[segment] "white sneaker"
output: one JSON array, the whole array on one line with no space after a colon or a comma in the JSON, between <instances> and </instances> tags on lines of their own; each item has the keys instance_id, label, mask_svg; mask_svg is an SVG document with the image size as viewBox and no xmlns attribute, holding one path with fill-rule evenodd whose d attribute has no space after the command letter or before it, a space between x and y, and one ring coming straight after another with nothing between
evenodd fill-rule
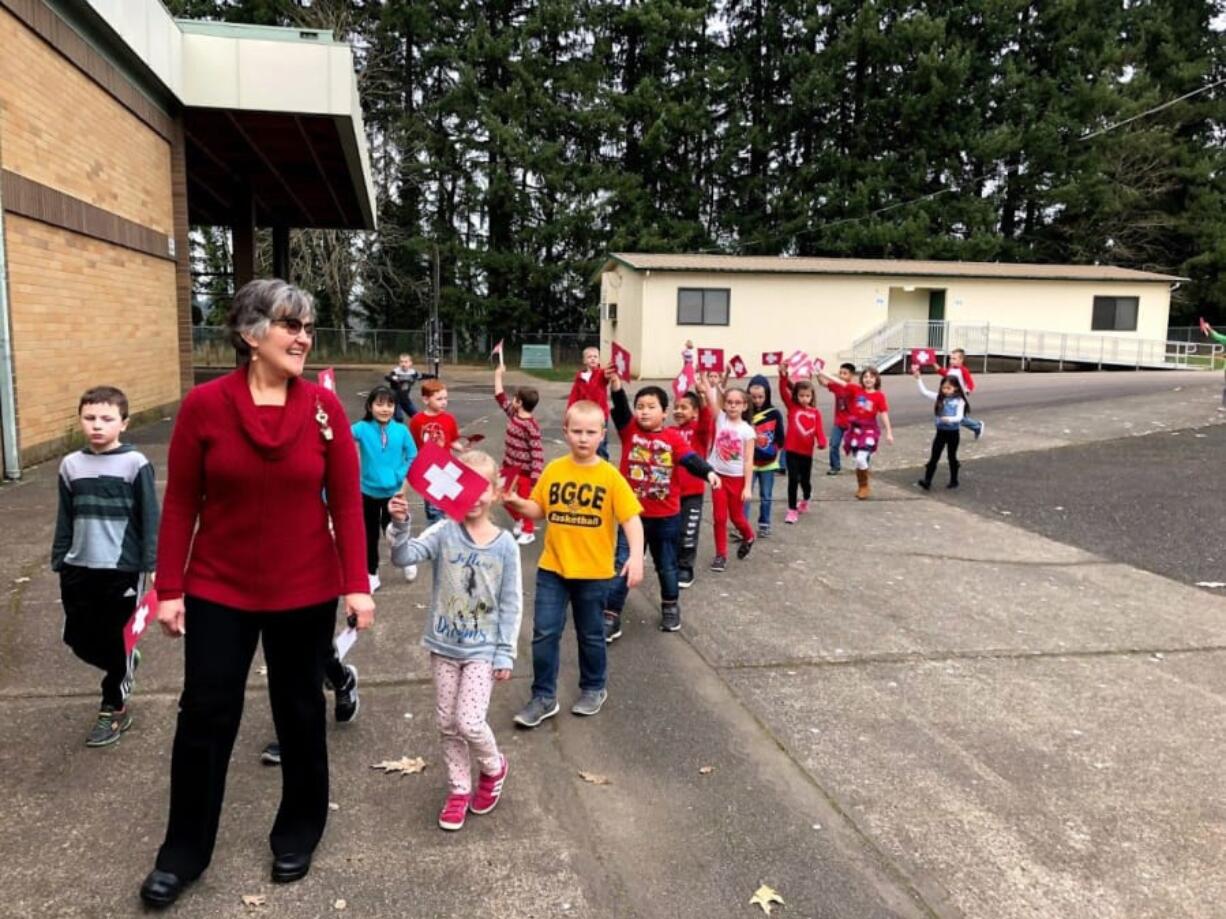
<instances>
[{"instance_id":1,"label":"white sneaker","mask_svg":"<svg viewBox=\"0 0 1226 919\"><path fill-rule=\"evenodd\" d=\"M381 588L381 582L378 574L371 574L369 577L369 583L370 593L374 593Z\"/></svg>"},{"instance_id":2,"label":"white sneaker","mask_svg":"<svg viewBox=\"0 0 1226 919\"><path fill-rule=\"evenodd\" d=\"M409 565L402 570L406 581L411 582L415 581L418 575L418 570L417 565Z\"/></svg>"},{"instance_id":3,"label":"white sneaker","mask_svg":"<svg viewBox=\"0 0 1226 919\"><path fill-rule=\"evenodd\" d=\"M535 533L522 533L518 535L516 542L520 545L529 545L535 542Z\"/></svg>"}]
</instances>

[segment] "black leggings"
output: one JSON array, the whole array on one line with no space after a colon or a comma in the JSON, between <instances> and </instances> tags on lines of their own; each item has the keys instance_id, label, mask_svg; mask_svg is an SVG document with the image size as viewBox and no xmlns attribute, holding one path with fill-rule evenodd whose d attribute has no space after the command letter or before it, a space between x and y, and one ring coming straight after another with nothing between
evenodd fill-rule
<instances>
[{"instance_id":1,"label":"black leggings","mask_svg":"<svg viewBox=\"0 0 1226 919\"><path fill-rule=\"evenodd\" d=\"M807 455L786 451L786 460L788 478L787 489L789 510L797 510L798 487L802 492L804 500L808 501L811 496L811 477L813 461L812 455Z\"/></svg>"},{"instance_id":2,"label":"black leggings","mask_svg":"<svg viewBox=\"0 0 1226 919\"><path fill-rule=\"evenodd\" d=\"M930 457L925 469L925 482L931 483L936 471L943 450L948 449L948 459L950 470L950 484L957 484L960 464L957 457L957 453L960 441L960 429L946 430L938 428L932 444Z\"/></svg>"},{"instance_id":3,"label":"black leggings","mask_svg":"<svg viewBox=\"0 0 1226 919\"><path fill-rule=\"evenodd\" d=\"M376 498L363 494L362 497L366 542L368 574L376 574L379 566L379 547L382 536L390 521L390 517L387 507L389 499L383 498Z\"/></svg>"}]
</instances>

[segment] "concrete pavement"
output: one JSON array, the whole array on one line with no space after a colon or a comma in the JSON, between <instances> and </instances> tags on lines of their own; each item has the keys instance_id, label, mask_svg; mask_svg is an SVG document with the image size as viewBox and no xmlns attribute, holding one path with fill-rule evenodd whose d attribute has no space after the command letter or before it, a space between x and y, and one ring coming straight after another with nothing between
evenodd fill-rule
<instances>
[{"instance_id":1,"label":"concrete pavement","mask_svg":"<svg viewBox=\"0 0 1226 919\"><path fill-rule=\"evenodd\" d=\"M527 620L515 679L496 694L490 718L512 764L506 799L494 814L447 835L433 824L443 794L425 656L417 644L430 575L411 586L387 572L376 627L352 652L364 686L361 718L330 733L335 810L310 878L285 888L268 883L266 834L276 802L277 773L255 763L271 729L260 672L254 668L214 865L175 910L186 917L243 914L242 894L265 894L267 903L249 915L333 916L338 898L357 916L461 916L480 910L500 916L754 916L747 900L762 881L781 891L780 916L1195 917L1222 915L1221 805L1213 791L1223 783L1226 602L1064 537L1000 513L995 503L1042 480L1042 461L1006 475L994 469L1050 449L1049 466L1075 450L1107 450L1122 437L1154 453L1129 461L1129 506L1169 498L1160 469L1181 462L1180 475L1212 475L1220 382L1216 376L1118 375L991 377L981 383L989 435L964 451L966 489L946 503L906 485L932 436L929 417L909 378L886 384L900 424L897 445L882 452L875 500L855 502L851 477L818 477L815 510L794 527L782 526L723 577L704 571L683 598L685 629L679 637L656 632L652 589L635 593L624 638L611 648L611 703L593 720L562 715L532 733L511 730L509 716L528 694ZM169 745L180 672L178 647L151 635L135 701L137 727L114 748L91 752L80 744L95 704L96 677L60 645L56 583L45 567L55 496L53 463L0 491L0 583L10 587L0 622L0 702L13 729L0 784L20 831L1 840L0 915L127 916L164 826ZM503 425L482 379L459 378L451 405L467 429L488 432L496 450ZM560 384L540 384L550 455L559 453ZM431 763L422 776L383 776L368 765L408 753ZM136 433L163 476L167 424ZM565 704L575 692L573 640L567 632L561 695ZM374 375L340 377L351 412ZM1129 438L1157 421L1187 433ZM578 771L604 773L611 785L587 785ZM528 593L537 546L525 550ZM708 525L699 560L711 557ZM1010 399L992 410L988 391ZM1106 489L1093 504L1111 507Z\"/></svg>"}]
</instances>

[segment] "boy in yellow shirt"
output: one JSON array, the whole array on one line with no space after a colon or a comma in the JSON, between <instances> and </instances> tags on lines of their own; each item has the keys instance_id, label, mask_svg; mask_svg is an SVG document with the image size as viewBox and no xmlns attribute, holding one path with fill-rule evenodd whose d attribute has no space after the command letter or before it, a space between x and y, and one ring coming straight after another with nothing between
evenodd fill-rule
<instances>
[{"instance_id":1,"label":"boy in yellow shirt","mask_svg":"<svg viewBox=\"0 0 1226 919\"><path fill-rule=\"evenodd\" d=\"M568 602L572 609L578 641L581 695L570 711L577 715L596 715L607 698L603 607L609 581L613 577L617 525L621 525L630 548L629 558L620 573L632 588L642 582L644 544L639 502L618 469L596 455L606 427L603 410L596 403L582 400L567 408L563 431L571 453L548 464L528 499L519 497L509 488L503 503L527 518L548 520L536 581L532 646L534 677L531 701L513 718L516 724L531 729L559 712L556 689L561 639Z\"/></svg>"}]
</instances>

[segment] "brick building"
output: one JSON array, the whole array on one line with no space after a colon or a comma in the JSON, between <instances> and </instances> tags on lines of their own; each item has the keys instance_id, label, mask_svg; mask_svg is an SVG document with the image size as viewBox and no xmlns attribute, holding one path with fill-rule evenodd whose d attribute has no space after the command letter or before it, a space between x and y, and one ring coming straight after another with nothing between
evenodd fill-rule
<instances>
[{"instance_id":1,"label":"brick building","mask_svg":"<svg viewBox=\"0 0 1226 919\"><path fill-rule=\"evenodd\" d=\"M374 223L372 187L351 49L326 32L175 21L157 0L0 0L0 373L0 433L6 477L18 477L21 466L60 452L76 430L76 396L91 384L112 383L128 392L134 415L164 412L192 385L189 225L224 225L233 228L236 283L253 276L256 226L273 228L274 264L285 274L290 227L372 228Z\"/></svg>"}]
</instances>

